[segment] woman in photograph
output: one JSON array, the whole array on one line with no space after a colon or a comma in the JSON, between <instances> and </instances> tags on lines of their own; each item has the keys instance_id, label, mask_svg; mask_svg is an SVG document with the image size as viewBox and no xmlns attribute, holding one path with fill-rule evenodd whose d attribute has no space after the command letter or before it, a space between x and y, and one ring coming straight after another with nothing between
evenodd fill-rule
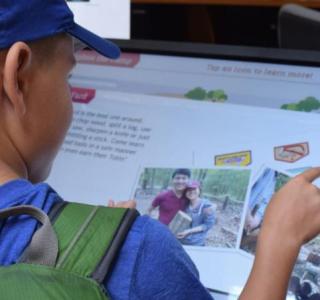
<instances>
[{"instance_id":1,"label":"woman in photograph","mask_svg":"<svg viewBox=\"0 0 320 300\"><path fill-rule=\"evenodd\" d=\"M177 237L183 245L201 246L205 246L206 237L208 232L212 227L214 225L215 219L213 206L209 200L201 198L200 184L196 181L191 181L193 182L188 183L185 190L185 196L188 201L188 204L185 212L190 216L192 220L190 228L178 233Z\"/></svg>"}]
</instances>

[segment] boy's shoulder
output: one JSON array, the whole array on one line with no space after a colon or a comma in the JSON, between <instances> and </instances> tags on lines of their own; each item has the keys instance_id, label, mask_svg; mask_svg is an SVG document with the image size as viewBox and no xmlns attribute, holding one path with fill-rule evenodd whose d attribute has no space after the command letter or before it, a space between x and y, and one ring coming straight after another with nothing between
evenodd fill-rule
<instances>
[{"instance_id":1,"label":"boy's shoulder","mask_svg":"<svg viewBox=\"0 0 320 300\"><path fill-rule=\"evenodd\" d=\"M140 216L135 221L120 252L111 277L107 283L107 288L114 299L205 299L212 299L199 280L199 274L194 264L181 245L171 233L166 226L147 216ZM126 295L121 295L117 294L121 291L126 291ZM125 278L130 278L130 282L126 282Z\"/></svg>"}]
</instances>

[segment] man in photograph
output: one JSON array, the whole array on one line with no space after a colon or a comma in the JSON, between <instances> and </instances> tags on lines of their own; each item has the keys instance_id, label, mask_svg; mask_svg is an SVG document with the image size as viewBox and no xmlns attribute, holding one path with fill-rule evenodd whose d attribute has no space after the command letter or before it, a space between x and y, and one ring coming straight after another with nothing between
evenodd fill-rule
<instances>
[{"instance_id":1,"label":"man in photograph","mask_svg":"<svg viewBox=\"0 0 320 300\"><path fill-rule=\"evenodd\" d=\"M153 201L148 211L149 215L154 209L159 208L159 221L167 226L170 223L178 211L180 210L184 211L186 209L187 201L184 194L186 187L189 182L191 175L191 171L188 169L177 169L173 172L171 181L172 189L161 192Z\"/></svg>"}]
</instances>

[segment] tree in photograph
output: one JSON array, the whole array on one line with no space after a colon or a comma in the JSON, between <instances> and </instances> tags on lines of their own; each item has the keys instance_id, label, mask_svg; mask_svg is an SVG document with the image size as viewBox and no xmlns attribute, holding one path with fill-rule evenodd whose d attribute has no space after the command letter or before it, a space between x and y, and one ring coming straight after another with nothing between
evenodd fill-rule
<instances>
[{"instance_id":1,"label":"tree in photograph","mask_svg":"<svg viewBox=\"0 0 320 300\"><path fill-rule=\"evenodd\" d=\"M211 194L212 196L220 198L224 200L227 195L230 197L229 201L238 201L243 202L245 199L247 188L249 182L250 172L249 170L209 170L203 185L203 189L208 195Z\"/></svg>"},{"instance_id":2,"label":"tree in photograph","mask_svg":"<svg viewBox=\"0 0 320 300\"><path fill-rule=\"evenodd\" d=\"M275 192L279 191L285 184L289 182L291 178L287 175L280 173L276 172L276 183Z\"/></svg>"},{"instance_id":3,"label":"tree in photograph","mask_svg":"<svg viewBox=\"0 0 320 300\"><path fill-rule=\"evenodd\" d=\"M141 180L140 184L143 191L146 191L148 186L150 175L150 169L145 169L144 174L143 172L143 176L141 176Z\"/></svg>"},{"instance_id":4,"label":"tree in photograph","mask_svg":"<svg viewBox=\"0 0 320 300\"><path fill-rule=\"evenodd\" d=\"M156 183L157 187L161 189L161 190L165 190L169 188L171 180L171 177L174 170L172 169L156 169Z\"/></svg>"},{"instance_id":5,"label":"tree in photograph","mask_svg":"<svg viewBox=\"0 0 320 300\"><path fill-rule=\"evenodd\" d=\"M198 170L193 170L192 174L192 178L195 180L199 181L201 184L205 181L208 171L207 169L196 169Z\"/></svg>"},{"instance_id":6,"label":"tree in photograph","mask_svg":"<svg viewBox=\"0 0 320 300\"><path fill-rule=\"evenodd\" d=\"M197 87L190 91L185 94L184 96L189 99L198 100L205 100L207 94L206 90L200 87Z\"/></svg>"},{"instance_id":7,"label":"tree in photograph","mask_svg":"<svg viewBox=\"0 0 320 300\"><path fill-rule=\"evenodd\" d=\"M151 192L167 189L170 185L172 173L173 173L174 169L164 169L146 168L140 179L140 185L143 191L149 190L147 191Z\"/></svg>"},{"instance_id":8,"label":"tree in photograph","mask_svg":"<svg viewBox=\"0 0 320 300\"><path fill-rule=\"evenodd\" d=\"M228 98L228 97L224 90L220 89L216 90L212 90L207 93L207 98L213 102L225 102Z\"/></svg>"}]
</instances>

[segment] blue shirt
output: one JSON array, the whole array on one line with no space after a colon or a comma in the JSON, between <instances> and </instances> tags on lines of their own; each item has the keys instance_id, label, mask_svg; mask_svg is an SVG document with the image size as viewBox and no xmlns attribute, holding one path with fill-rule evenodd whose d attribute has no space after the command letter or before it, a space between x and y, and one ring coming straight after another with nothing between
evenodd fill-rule
<instances>
[{"instance_id":1,"label":"blue shirt","mask_svg":"<svg viewBox=\"0 0 320 300\"><path fill-rule=\"evenodd\" d=\"M121 250L117 261L110 275L105 280L104 284L112 299L119 300L158 299L164 300L213 299L199 281L197 271L194 265L179 243L168 230L165 226L147 217L143 216L138 218L133 225ZM62 200L54 190L44 183L34 185L25 180L16 180L0 186L0 209L20 205L33 205L48 213L55 203ZM0 265L8 265L16 263L31 239L37 225L37 221L30 217L22 216L11 218L0 223Z\"/></svg>"},{"instance_id":2,"label":"blue shirt","mask_svg":"<svg viewBox=\"0 0 320 300\"><path fill-rule=\"evenodd\" d=\"M205 246L205 243L207 236L208 231L214 226L215 218L212 205L210 201L206 199L200 199L199 203L196 207L188 206L185 212L191 217L192 221L190 228L202 227L202 231L190 234L180 241L182 244L186 245Z\"/></svg>"}]
</instances>

